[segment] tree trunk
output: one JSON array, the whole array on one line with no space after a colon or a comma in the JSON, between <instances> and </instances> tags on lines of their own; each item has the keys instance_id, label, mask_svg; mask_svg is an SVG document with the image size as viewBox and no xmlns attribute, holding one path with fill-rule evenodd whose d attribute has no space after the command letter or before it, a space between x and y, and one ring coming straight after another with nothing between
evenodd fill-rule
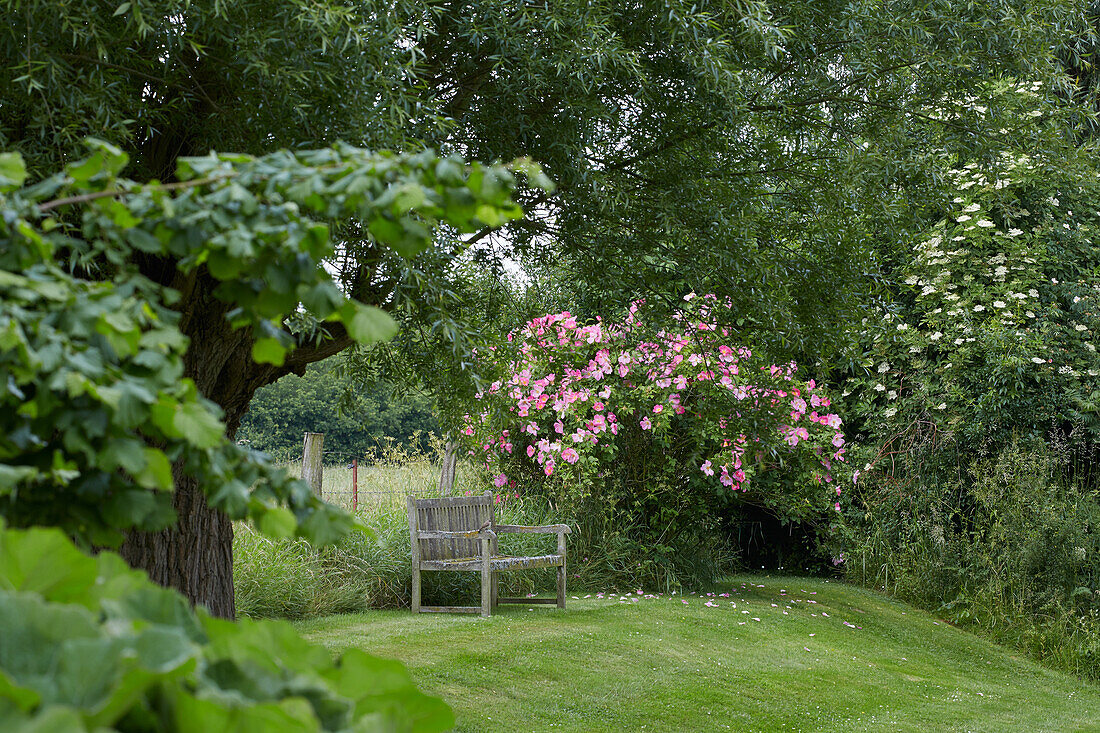
<instances>
[{"instance_id":1,"label":"tree trunk","mask_svg":"<svg viewBox=\"0 0 1100 733\"><path fill-rule=\"evenodd\" d=\"M119 552L131 567L144 569L155 583L181 591L195 605L204 605L213 616L235 619L235 597L233 581L232 524L225 515L208 507L202 489L193 478L181 474L177 465L174 469L175 489L173 504L178 516L177 526L157 532L131 532Z\"/></svg>"},{"instance_id":2,"label":"tree trunk","mask_svg":"<svg viewBox=\"0 0 1100 733\"><path fill-rule=\"evenodd\" d=\"M303 373L306 365L337 353L351 342L338 323L328 328L334 338L293 350L282 367L255 363L250 356L253 339L249 330L234 330L226 319L227 305L213 296L217 283L203 268L185 276L178 272L175 261L153 260L143 263L143 273L181 292L180 329L191 341L184 359L186 376L194 381L199 393L223 407L227 437L232 440L256 390L289 373ZM203 489L176 464L173 468L175 489L174 504L178 517L177 526L158 532L131 532L120 550L123 558L135 569L145 570L154 582L180 591L191 603L204 605L215 617L235 618L235 598L233 580L232 521L207 505Z\"/></svg>"},{"instance_id":3,"label":"tree trunk","mask_svg":"<svg viewBox=\"0 0 1100 733\"><path fill-rule=\"evenodd\" d=\"M257 364L251 359L252 335L248 330L233 330L225 316L231 306L213 296L218 284L204 267L183 274L174 259L149 257L136 253L136 262L145 276L178 292L179 328L191 341L184 359L186 377L192 379L200 393L223 408L227 437L232 440L256 390L289 373L303 374L306 365L337 353L352 343L341 324L327 324L329 340L310 341L289 354L284 365ZM178 590L194 604L205 605L214 616L235 618L232 554L232 522L207 504L202 488L176 465L173 469L175 488L174 504L179 523L171 529L153 533L135 532L129 534L121 549L122 556L134 568L145 570L156 583ZM151 135L135 162L139 169L165 181L172 179L179 156L203 154L210 148L190 120L208 120L214 109L213 99L233 99L223 88L224 71L201 59L194 59L189 72L195 87L182 102L178 125ZM352 294L374 303L361 284L353 283Z\"/></svg>"}]
</instances>

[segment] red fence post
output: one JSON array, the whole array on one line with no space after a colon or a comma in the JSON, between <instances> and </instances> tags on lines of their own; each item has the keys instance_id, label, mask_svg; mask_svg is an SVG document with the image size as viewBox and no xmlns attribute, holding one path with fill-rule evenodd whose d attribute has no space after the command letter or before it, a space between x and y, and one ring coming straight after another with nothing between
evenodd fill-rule
<instances>
[{"instance_id":1,"label":"red fence post","mask_svg":"<svg viewBox=\"0 0 1100 733\"><path fill-rule=\"evenodd\" d=\"M358 501L357 482L357 458L353 458L352 469L352 505L353 511L357 510Z\"/></svg>"}]
</instances>

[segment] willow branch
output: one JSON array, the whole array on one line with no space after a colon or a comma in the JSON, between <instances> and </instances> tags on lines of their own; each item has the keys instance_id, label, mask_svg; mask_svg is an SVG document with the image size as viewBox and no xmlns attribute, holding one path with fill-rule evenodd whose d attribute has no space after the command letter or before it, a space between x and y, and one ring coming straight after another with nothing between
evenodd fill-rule
<instances>
[{"instance_id":1,"label":"willow branch","mask_svg":"<svg viewBox=\"0 0 1100 733\"><path fill-rule=\"evenodd\" d=\"M51 200L38 205L39 211L47 211L68 205L85 203L100 199L120 196L130 191L123 189L114 189L95 192ZM166 184L162 184L155 190L177 190L198 187L230 178L235 177L237 172L219 174L204 178Z\"/></svg>"}]
</instances>

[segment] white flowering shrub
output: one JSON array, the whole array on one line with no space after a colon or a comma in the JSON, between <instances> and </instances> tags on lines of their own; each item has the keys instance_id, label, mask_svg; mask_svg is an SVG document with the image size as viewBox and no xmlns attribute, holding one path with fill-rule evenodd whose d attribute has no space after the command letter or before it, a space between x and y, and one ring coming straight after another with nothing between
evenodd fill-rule
<instances>
[{"instance_id":1,"label":"white flowering shrub","mask_svg":"<svg viewBox=\"0 0 1100 733\"><path fill-rule=\"evenodd\" d=\"M867 432L883 442L921 420L967 441L1002 444L1014 433L1043 437L1054 430L1082 429L1078 434L1092 442L1100 433L1099 359L1095 336L1100 323L1100 283L1093 277L1100 260L1100 249L1092 244L1097 232L1097 212L1088 209L1088 192L1077 181L1072 194L1046 195L1050 173L1024 157L1006 163L996 173L971 165L953 172L958 189L949 211L914 248L912 258L901 266L897 278L894 309L865 320L862 331L869 374L850 383L849 397Z\"/></svg>"},{"instance_id":2,"label":"white flowering shrub","mask_svg":"<svg viewBox=\"0 0 1100 733\"><path fill-rule=\"evenodd\" d=\"M892 304L859 323L866 371L846 384L846 422L854 436L852 462L860 474L854 489L845 493L851 537L846 556L849 577L895 593L959 623L973 623L1077 673L1100 678L1100 532L1100 504L1096 496L1095 454L1100 432L1100 361L1095 348L1100 319L1099 185L1094 171L1074 172L1072 159L1058 171L1022 156L985 169L973 164L951 171L956 190L943 217L922 236L894 272Z\"/></svg>"}]
</instances>

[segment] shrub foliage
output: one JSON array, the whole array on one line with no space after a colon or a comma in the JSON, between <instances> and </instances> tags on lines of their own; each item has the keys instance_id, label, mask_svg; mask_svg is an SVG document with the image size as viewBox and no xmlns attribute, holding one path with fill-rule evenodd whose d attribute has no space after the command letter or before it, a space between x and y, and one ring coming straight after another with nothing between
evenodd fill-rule
<instances>
[{"instance_id":1,"label":"shrub foliage","mask_svg":"<svg viewBox=\"0 0 1100 733\"><path fill-rule=\"evenodd\" d=\"M483 457L496 485L544 492L582 525L582 535L599 536L599 543L650 564L677 566L693 580L704 580L686 569L693 564L719 571L702 550L714 544L723 519L748 502L785 519L817 518L833 513L844 468L845 440L839 416L830 411L831 399L820 385L796 379L797 364L779 366L735 341L735 320L728 302L689 295L665 328L648 326L635 303L622 325L598 321L582 326L567 312L533 319L514 339L514 362L501 355L505 374L480 395L478 411L468 417L465 431L473 454ZM651 582L662 580L657 573L642 573Z\"/></svg>"}]
</instances>

